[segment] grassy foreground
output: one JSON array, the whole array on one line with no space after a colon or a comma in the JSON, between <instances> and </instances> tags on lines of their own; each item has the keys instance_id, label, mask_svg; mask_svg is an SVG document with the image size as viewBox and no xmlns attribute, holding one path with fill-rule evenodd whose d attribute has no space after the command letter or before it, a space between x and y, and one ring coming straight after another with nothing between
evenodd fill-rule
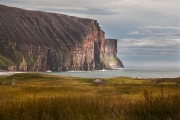
<instances>
[{"instance_id":1,"label":"grassy foreground","mask_svg":"<svg viewBox=\"0 0 180 120\"><path fill-rule=\"evenodd\" d=\"M23 73L19 74L15 74L11 76L0 76L0 120L179 120L180 118L180 78L168 79L135 79L124 77L105 79L108 83L105 85L93 85L94 79L68 77L52 76L43 74L33 73ZM11 85L12 79L15 79L16 85Z\"/></svg>"}]
</instances>

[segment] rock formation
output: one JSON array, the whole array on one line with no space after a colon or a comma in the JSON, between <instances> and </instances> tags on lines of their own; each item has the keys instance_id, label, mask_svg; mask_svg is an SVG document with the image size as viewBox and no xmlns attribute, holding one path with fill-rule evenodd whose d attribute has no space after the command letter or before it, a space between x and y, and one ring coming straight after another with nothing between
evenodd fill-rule
<instances>
[{"instance_id":1,"label":"rock formation","mask_svg":"<svg viewBox=\"0 0 180 120\"><path fill-rule=\"evenodd\" d=\"M67 71L86 70L90 70L111 69L123 67L122 63L116 55L117 51L117 40L111 39L105 39L104 34L96 20L71 16L60 14L26 10L0 5L0 70L17 71L44 71L48 70L57 71Z\"/></svg>"}]
</instances>

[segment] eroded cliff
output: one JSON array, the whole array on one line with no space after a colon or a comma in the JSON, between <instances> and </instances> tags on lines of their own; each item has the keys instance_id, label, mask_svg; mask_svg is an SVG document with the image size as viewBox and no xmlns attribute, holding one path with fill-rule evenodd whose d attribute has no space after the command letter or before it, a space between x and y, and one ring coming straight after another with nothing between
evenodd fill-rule
<instances>
[{"instance_id":1,"label":"eroded cliff","mask_svg":"<svg viewBox=\"0 0 180 120\"><path fill-rule=\"evenodd\" d=\"M123 67L122 63L116 55L117 51L117 40L109 39L105 39L104 34L96 20L88 19L53 13L49 13L37 11L31 11L15 8L0 5L0 65L0 69L4 70L15 71L44 71L48 70L57 71L82 70L88 70L111 69L116 68Z\"/></svg>"}]
</instances>

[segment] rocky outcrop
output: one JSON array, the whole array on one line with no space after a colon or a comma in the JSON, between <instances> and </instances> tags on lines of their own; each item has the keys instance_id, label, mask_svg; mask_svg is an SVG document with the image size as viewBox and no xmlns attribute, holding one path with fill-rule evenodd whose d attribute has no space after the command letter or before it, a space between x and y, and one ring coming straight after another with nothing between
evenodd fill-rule
<instances>
[{"instance_id":1,"label":"rocky outcrop","mask_svg":"<svg viewBox=\"0 0 180 120\"><path fill-rule=\"evenodd\" d=\"M114 69L124 67L122 63L119 59L116 54L117 54L117 40L115 39L105 39L104 48L104 56L101 56L101 61L105 61L103 63L105 64L107 68L105 69L109 69L108 68L110 69L112 68Z\"/></svg>"},{"instance_id":2,"label":"rocky outcrop","mask_svg":"<svg viewBox=\"0 0 180 120\"><path fill-rule=\"evenodd\" d=\"M122 63L116 55L117 51L117 40L109 39L105 39L104 34L96 20L65 15L59 14L42 12L38 11L31 11L15 8L0 5L0 66L0 70L19 71L42 71L51 70L53 71L90 70L111 69L116 68L123 67Z\"/></svg>"}]
</instances>

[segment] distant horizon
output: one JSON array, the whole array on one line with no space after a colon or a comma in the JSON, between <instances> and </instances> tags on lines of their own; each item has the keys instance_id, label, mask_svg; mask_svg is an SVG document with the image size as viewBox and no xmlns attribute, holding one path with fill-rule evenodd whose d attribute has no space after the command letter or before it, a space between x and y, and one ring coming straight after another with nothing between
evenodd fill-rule
<instances>
[{"instance_id":1,"label":"distant horizon","mask_svg":"<svg viewBox=\"0 0 180 120\"><path fill-rule=\"evenodd\" d=\"M31 10L35 10L48 12L52 12L74 16L93 19L97 20L105 34L105 38L111 38L118 39L118 51L117 55L123 63L125 67L129 67L136 68L138 67L143 68L157 68L161 69L165 68L169 69L174 68L180 68L180 17L179 6L179 0L174 0L170 1L168 0L160 1L146 0L148 1L136 0L123 0L119 1L113 0L112 1L104 0L95 1L95 0L90 1L74 0L75 1L67 0L54 0L50 1L44 0L25 0L27 1L19 0L0 0L0 4L15 7Z\"/></svg>"}]
</instances>

